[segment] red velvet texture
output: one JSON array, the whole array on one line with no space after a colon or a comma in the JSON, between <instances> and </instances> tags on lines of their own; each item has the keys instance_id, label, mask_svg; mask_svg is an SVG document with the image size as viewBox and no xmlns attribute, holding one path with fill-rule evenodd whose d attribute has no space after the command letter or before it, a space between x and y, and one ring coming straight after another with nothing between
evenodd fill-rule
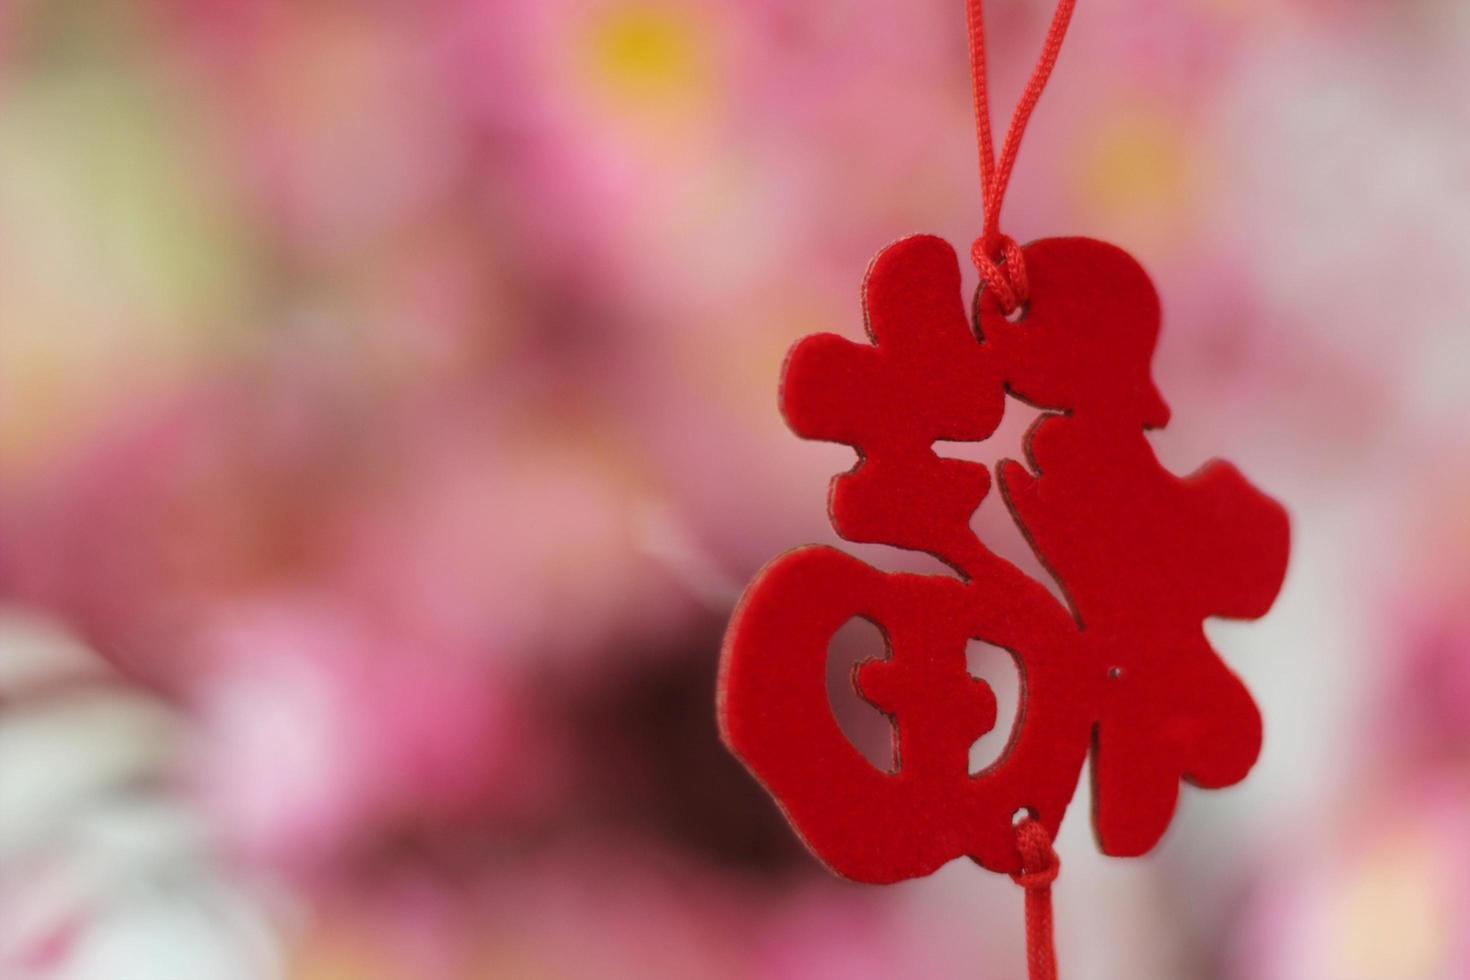
<instances>
[{"instance_id":1,"label":"red velvet texture","mask_svg":"<svg viewBox=\"0 0 1470 980\"><path fill-rule=\"evenodd\" d=\"M1287 513L1226 463L1214 462L1182 480L1161 467L1143 433L1169 420L1149 370L1159 325L1158 297L1140 265L1116 247L1083 238L1045 239L1024 249L1031 289L1024 319L1009 323L989 291L979 296L976 332L965 312L956 252L938 237L914 236L887 247L869 268L863 294L871 345L821 333L798 342L787 359L781 392L783 413L797 435L853 446L860 462L833 481L828 510L843 538L929 552L954 568L955 576L882 572L832 547L800 547L771 562L748 588L731 621L722 656L717 712L724 741L773 795L806 845L837 874L879 884L923 875L962 855L1004 874L1021 870L1012 821L1024 809L1055 836L1090 750L1098 844L1109 855L1140 855L1156 845L1172 817L1182 780L1213 789L1242 780L1259 754L1263 724L1249 693L1208 644L1201 625L1206 617L1257 618L1269 610L1285 574L1289 538ZM1000 493L1034 550L1065 591L1070 608L979 540L969 522L993 482L985 465L935 455L935 441L983 441L998 427L1007 393L1046 410L1027 435L1027 464L1007 459L997 466ZM861 755L839 728L825 690L829 641L854 616L873 621L886 637L888 656L858 665L853 679L859 695L894 720L897 772L881 772ZM966 645L974 637L1011 652L1023 681L1017 723L1002 758L978 775L968 772L969 748L996 723L996 697L966 670Z\"/></svg>"}]
</instances>

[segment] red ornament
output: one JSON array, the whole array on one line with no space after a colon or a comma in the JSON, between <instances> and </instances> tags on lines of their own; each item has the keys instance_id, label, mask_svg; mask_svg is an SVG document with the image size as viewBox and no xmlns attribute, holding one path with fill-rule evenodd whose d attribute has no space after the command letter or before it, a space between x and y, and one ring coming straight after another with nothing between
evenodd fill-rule
<instances>
[{"instance_id":1,"label":"red ornament","mask_svg":"<svg viewBox=\"0 0 1470 980\"><path fill-rule=\"evenodd\" d=\"M1013 819L1024 810L1054 837L1091 749L1097 838L1108 855L1141 855L1156 843L1171 820L1181 779L1206 788L1230 785L1245 777L1261 747L1261 720L1251 696L1209 646L1201 626L1206 617L1257 618L1272 606L1288 561L1288 521L1284 510L1219 461L1182 480L1161 467L1144 435L1170 415L1149 375L1160 315L1157 295L1140 265L1116 247L1083 238L1045 239L1023 249L1028 303L1013 324L991 288L980 294L974 332L966 314L956 253L941 239L916 235L884 249L869 270L863 293L871 345L823 334L801 340L787 357L781 394L782 409L797 435L854 446L860 463L833 481L828 510L841 537L928 552L955 569L955 576L885 573L830 547L797 548L766 566L741 600L725 639L718 716L724 740L774 796L803 840L831 869L854 880L890 882L925 874L962 855L1000 873L1023 870ZM881 772L861 755L838 727L826 691L827 648L835 631L856 616L873 621L887 637L888 656L854 670L856 691L894 721L897 772ZM966 670L965 646L973 638L1010 651L1023 681L1016 727L1001 759L978 775L968 772L969 748L997 720L994 694ZM969 521L994 482L1037 555L1064 589L1068 606L976 538ZM1027 463L1006 459L996 469L935 454L935 441L983 441L998 427L1006 392L1047 411L1027 434Z\"/></svg>"}]
</instances>

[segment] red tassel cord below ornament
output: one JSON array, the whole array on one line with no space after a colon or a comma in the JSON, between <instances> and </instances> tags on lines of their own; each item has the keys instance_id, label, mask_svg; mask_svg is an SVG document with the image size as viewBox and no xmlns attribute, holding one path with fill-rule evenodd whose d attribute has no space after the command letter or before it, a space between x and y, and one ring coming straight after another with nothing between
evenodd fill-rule
<instances>
[{"instance_id":1,"label":"red tassel cord below ornament","mask_svg":"<svg viewBox=\"0 0 1470 980\"><path fill-rule=\"evenodd\" d=\"M1013 880L1025 889L1025 918L1027 934L1028 973L1031 980L1056 980L1058 974L1054 940L1051 887L1060 872L1060 859L1053 847L1051 836L1042 824L1027 818L1016 827L1016 843L1022 859L1022 871L1012 875Z\"/></svg>"},{"instance_id":2,"label":"red tassel cord below ornament","mask_svg":"<svg viewBox=\"0 0 1470 980\"><path fill-rule=\"evenodd\" d=\"M985 281L971 320L962 295L958 256L947 243L926 235L899 240L875 258L863 286L868 344L822 333L797 343L784 366L780 400L784 416L798 436L852 446L860 461L832 482L828 513L842 538L927 552L950 566L954 575L886 573L828 546L797 548L765 567L741 598L725 638L717 708L723 740L772 794L805 844L835 872L860 882L887 883L927 874L959 856L1014 877L1025 888L1032 977L1055 977L1049 892L1059 867L1051 844L1090 756L1096 837L1105 854L1145 854L1167 830L1183 781L1210 789L1244 779L1261 749L1261 717L1245 687L1212 650L1202 629L1207 617L1255 619L1270 609L1286 571L1289 535L1286 513L1227 464L1214 461L1185 479L1162 468L1144 434L1170 418L1149 371L1161 317L1158 297L1142 267L1122 250L1091 239L1058 237L1019 247L999 230L999 213L1027 120L1055 63L1074 3L1063 0L998 161L991 145L981 3L969 5L986 228L971 253ZM855 691L893 721L897 772L880 772L853 747L835 721L826 687L829 642L842 625L859 616L880 627L888 653L853 670ZM968 772L969 748L997 722L994 692L966 670L966 645L975 639L1010 652L1022 680L1016 725L1001 759L979 774ZM1033 550L1064 592L1064 602L978 540L970 520L995 485ZM935 443L986 440L998 427L1008 395L1046 411L1026 436L1025 461L1003 460L994 468L936 454Z\"/></svg>"}]
</instances>

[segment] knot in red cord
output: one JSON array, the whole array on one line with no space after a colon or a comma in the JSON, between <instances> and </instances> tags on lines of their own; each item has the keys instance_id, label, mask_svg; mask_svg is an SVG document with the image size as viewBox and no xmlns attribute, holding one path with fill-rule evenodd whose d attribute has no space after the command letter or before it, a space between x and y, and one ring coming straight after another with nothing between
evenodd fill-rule
<instances>
[{"instance_id":1,"label":"knot in red cord","mask_svg":"<svg viewBox=\"0 0 1470 980\"><path fill-rule=\"evenodd\" d=\"M1023 306L1029 298L1029 283L1024 256L1019 245L1009 235L998 235L998 242L992 245L983 236L975 241L972 247L972 258L986 288L994 292L998 303L1005 314L1010 315Z\"/></svg>"},{"instance_id":2,"label":"knot in red cord","mask_svg":"<svg viewBox=\"0 0 1470 980\"><path fill-rule=\"evenodd\" d=\"M1051 835L1038 820L1027 818L1016 829L1017 846L1022 858L1022 870L1011 875L1014 881L1026 889L1048 888L1058 877L1060 870L1060 859L1053 846Z\"/></svg>"}]
</instances>

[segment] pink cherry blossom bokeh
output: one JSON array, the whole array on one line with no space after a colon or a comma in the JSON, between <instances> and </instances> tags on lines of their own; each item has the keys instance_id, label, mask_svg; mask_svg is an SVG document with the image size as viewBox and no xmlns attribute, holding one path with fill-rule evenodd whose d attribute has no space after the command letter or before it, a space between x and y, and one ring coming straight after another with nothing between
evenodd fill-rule
<instances>
[{"instance_id":1,"label":"pink cherry blossom bokeh","mask_svg":"<svg viewBox=\"0 0 1470 980\"><path fill-rule=\"evenodd\" d=\"M834 881L796 844L772 803L716 742L712 692L721 628L746 579L784 548L833 538L824 515L827 482L852 453L792 437L775 408L781 357L796 337L822 329L860 336L859 282L873 252L916 230L968 243L981 224L962 3L750 0L20 0L0 6L0 976L22 980L477 980L482 977L1013 977L1024 969L1020 890L969 865L884 890ZM1059 951L1067 977L1451 980L1470 966L1470 210L1470 8L1459 0L1085 0L1021 155L1005 222L1018 240L1085 233L1127 246L1155 275L1167 317L1154 372L1175 419L1154 444L1177 472L1228 457L1293 511L1295 560L1278 607L1260 624L1212 624L1211 637L1263 706L1267 750L1250 781L1225 793L1188 792L1164 845L1140 861L1102 859L1089 838L1085 785L1060 841ZM1049 0L990 0L995 92L1006 112L1036 55ZM859 741L882 720L838 704Z\"/></svg>"}]
</instances>

